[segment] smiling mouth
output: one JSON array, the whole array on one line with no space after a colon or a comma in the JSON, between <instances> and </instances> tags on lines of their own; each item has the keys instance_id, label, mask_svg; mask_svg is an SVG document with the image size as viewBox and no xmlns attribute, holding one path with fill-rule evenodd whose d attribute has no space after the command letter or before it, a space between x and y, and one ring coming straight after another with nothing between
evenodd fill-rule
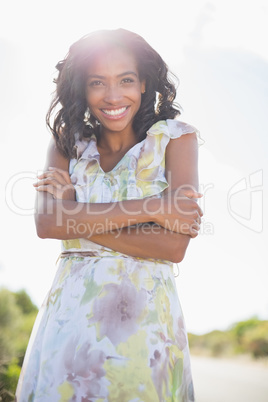
<instances>
[{"instance_id":1,"label":"smiling mouth","mask_svg":"<svg viewBox=\"0 0 268 402\"><path fill-rule=\"evenodd\" d=\"M120 107L122 108L114 109L101 109L101 111L105 114L109 116L116 116L114 117L122 115L128 108L129 107Z\"/></svg>"}]
</instances>

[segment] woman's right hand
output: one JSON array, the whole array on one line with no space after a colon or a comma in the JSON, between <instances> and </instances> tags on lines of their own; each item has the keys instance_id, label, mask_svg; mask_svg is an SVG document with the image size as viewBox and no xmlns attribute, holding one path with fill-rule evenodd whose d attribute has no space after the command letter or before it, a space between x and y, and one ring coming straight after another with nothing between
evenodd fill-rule
<instances>
[{"instance_id":1,"label":"woman's right hand","mask_svg":"<svg viewBox=\"0 0 268 402\"><path fill-rule=\"evenodd\" d=\"M53 197L55 199L71 200L75 200L75 189L70 179L68 171L54 167L50 167L40 175L38 177L39 181L34 184L35 189L40 192L45 192L50 193Z\"/></svg>"},{"instance_id":2,"label":"woman's right hand","mask_svg":"<svg viewBox=\"0 0 268 402\"><path fill-rule=\"evenodd\" d=\"M165 228L171 231L188 235L193 238L197 236L200 229L201 219L203 212L195 199L200 198L204 195L191 189L177 189L166 193L161 199L158 199L158 209L156 215L156 223Z\"/></svg>"}]
</instances>

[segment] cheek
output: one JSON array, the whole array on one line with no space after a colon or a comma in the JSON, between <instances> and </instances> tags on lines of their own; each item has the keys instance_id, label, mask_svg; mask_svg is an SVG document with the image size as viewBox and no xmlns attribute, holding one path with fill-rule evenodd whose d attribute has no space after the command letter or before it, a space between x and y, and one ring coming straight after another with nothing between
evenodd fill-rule
<instances>
[{"instance_id":1,"label":"cheek","mask_svg":"<svg viewBox=\"0 0 268 402\"><path fill-rule=\"evenodd\" d=\"M86 93L86 99L88 106L92 103L91 96L89 93Z\"/></svg>"},{"instance_id":2,"label":"cheek","mask_svg":"<svg viewBox=\"0 0 268 402\"><path fill-rule=\"evenodd\" d=\"M99 100L100 96L95 92L91 91L88 90L86 93L86 100L89 107L94 107L94 105L96 105Z\"/></svg>"},{"instance_id":3,"label":"cheek","mask_svg":"<svg viewBox=\"0 0 268 402\"><path fill-rule=\"evenodd\" d=\"M137 109L139 109L141 105L141 102L142 98L140 93L139 93L136 98Z\"/></svg>"},{"instance_id":4,"label":"cheek","mask_svg":"<svg viewBox=\"0 0 268 402\"><path fill-rule=\"evenodd\" d=\"M130 95L133 101L138 105L142 104L141 103L141 99L142 99L140 90L138 89L134 89L136 90L133 90L131 95Z\"/></svg>"}]
</instances>

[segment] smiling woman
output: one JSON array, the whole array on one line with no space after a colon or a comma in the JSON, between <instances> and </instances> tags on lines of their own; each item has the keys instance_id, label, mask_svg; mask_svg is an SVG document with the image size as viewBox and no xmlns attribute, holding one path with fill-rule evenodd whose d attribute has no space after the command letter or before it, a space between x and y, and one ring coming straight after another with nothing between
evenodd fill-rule
<instances>
[{"instance_id":1,"label":"smiling woman","mask_svg":"<svg viewBox=\"0 0 268 402\"><path fill-rule=\"evenodd\" d=\"M187 402L194 401L194 396L186 329L173 275L173 262L179 262L183 259L190 240L198 235L202 213L196 199L202 196L198 191L197 150L197 129L174 118L180 111L173 103L176 93L165 62L144 39L128 30L100 31L84 37L73 45L65 59L58 64L57 90L47 116L47 122L53 134L44 171L35 187L37 191L36 220L37 233L42 238L62 239L62 249L59 266L53 283L37 319L26 354L16 396L19 402L30 401L174 401ZM52 114L58 109L51 126Z\"/></svg>"},{"instance_id":2,"label":"smiling woman","mask_svg":"<svg viewBox=\"0 0 268 402\"><path fill-rule=\"evenodd\" d=\"M125 86L134 89L140 86L138 96L142 107L138 108L133 116L133 127L137 139L142 141L146 136L146 131L156 122L160 120L171 119L180 114L180 108L173 103L177 92L171 78L171 73L158 53L140 36L126 30L120 29L112 31L99 31L91 33L72 45L66 58L58 63L59 75L57 79L57 92L47 115L47 122L52 131L58 146L64 156L75 157L74 144L76 136L79 135L79 139L88 138L99 130L100 123L92 111L88 109L87 96L93 96L96 87L105 89L109 98L120 95L117 91L119 82L121 82L120 88L126 90ZM58 105L62 105L52 124L50 124L53 112ZM118 100L115 100L115 105L108 102L109 108L105 102L106 111L118 106ZM83 118L86 109L87 125L83 124ZM112 77L118 79L117 85L111 82ZM114 76L127 73L127 76L115 77ZM157 92L160 96L157 102ZM112 64L116 72L111 69Z\"/></svg>"}]
</instances>

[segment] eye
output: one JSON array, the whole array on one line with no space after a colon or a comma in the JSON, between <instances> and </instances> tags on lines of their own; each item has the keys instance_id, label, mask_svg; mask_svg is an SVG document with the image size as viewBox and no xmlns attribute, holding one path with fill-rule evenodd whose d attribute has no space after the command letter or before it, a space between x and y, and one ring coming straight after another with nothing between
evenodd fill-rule
<instances>
[{"instance_id":1,"label":"eye","mask_svg":"<svg viewBox=\"0 0 268 402\"><path fill-rule=\"evenodd\" d=\"M122 83L125 84L133 83L134 81L134 79L128 77L123 79L122 78Z\"/></svg>"},{"instance_id":2,"label":"eye","mask_svg":"<svg viewBox=\"0 0 268 402\"><path fill-rule=\"evenodd\" d=\"M94 87L96 87L104 85L102 81L98 80L93 80L95 81L91 81L89 84L89 86Z\"/></svg>"}]
</instances>

